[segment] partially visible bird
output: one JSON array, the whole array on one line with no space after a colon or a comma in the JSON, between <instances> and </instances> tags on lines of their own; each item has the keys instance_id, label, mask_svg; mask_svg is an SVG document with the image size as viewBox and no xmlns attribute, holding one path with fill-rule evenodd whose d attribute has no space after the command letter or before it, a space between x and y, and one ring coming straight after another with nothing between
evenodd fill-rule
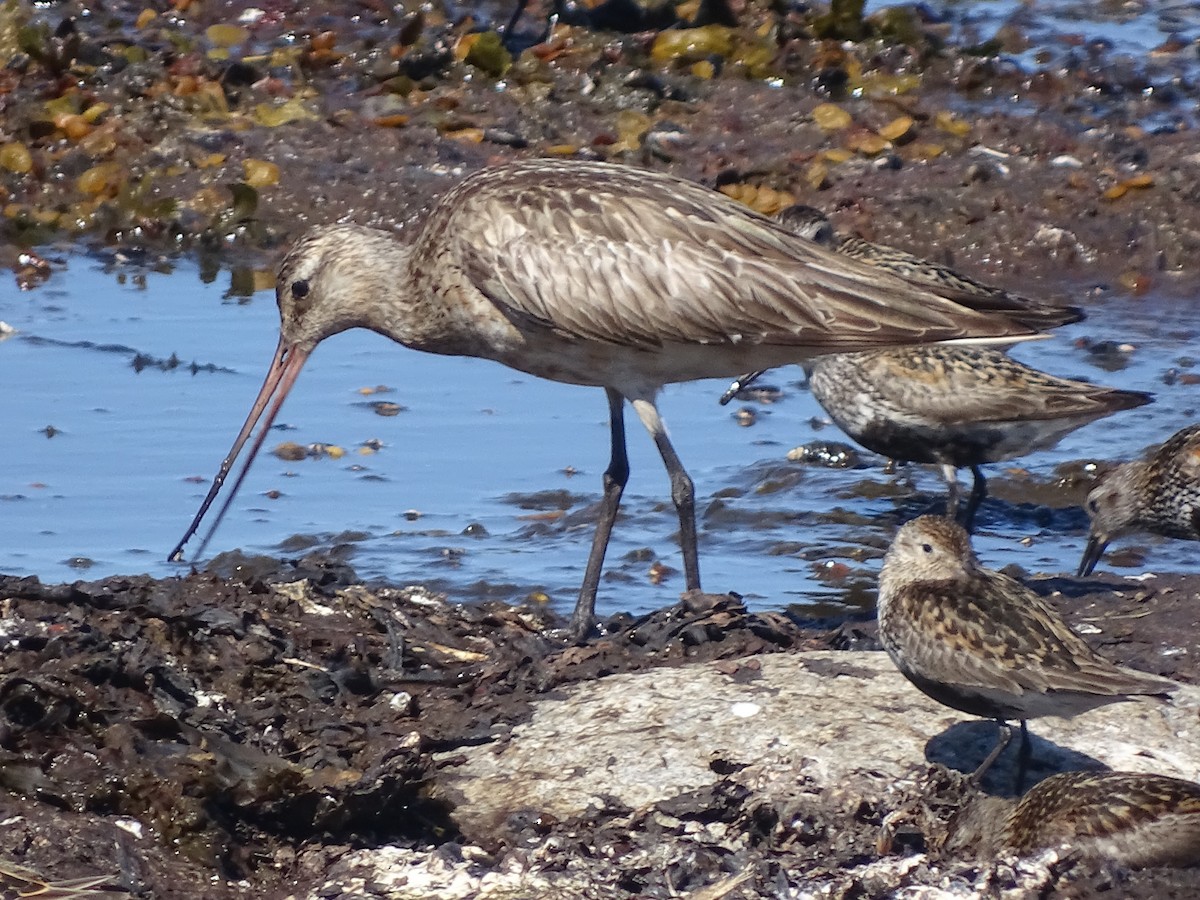
<instances>
[{"instance_id":1,"label":"partially visible bird","mask_svg":"<svg viewBox=\"0 0 1200 900\"><path fill-rule=\"evenodd\" d=\"M1175 682L1118 666L1100 656L1039 596L1013 578L981 566L964 528L946 517L923 516L902 525L885 556L879 580L878 616L880 641L897 667L917 688L938 702L971 715L996 719L1001 728L1001 740L972 776L978 781L1012 738L1011 719L1020 721L1021 743L1017 783L1022 783L1030 752L1026 720L1043 716L1070 716L1139 695L1162 695L1177 689Z\"/></svg>"},{"instance_id":2,"label":"partially visible bird","mask_svg":"<svg viewBox=\"0 0 1200 900\"><path fill-rule=\"evenodd\" d=\"M1050 375L1013 360L1000 350L943 345L899 347L819 357L810 364L810 386L814 396L834 421L851 438L868 449L900 461L940 465L949 490L947 512L957 516L961 498L956 469L970 467L974 482L961 520L969 531L986 491L986 480L980 466L1052 447L1067 434L1097 419L1151 402L1151 394L1109 388ZM852 237L838 237L826 217L809 206L791 206L775 217L798 235L835 248L840 253L923 283L944 284L982 298L999 308L1023 302L1050 326L1077 320L1082 315L1078 309L1036 304L903 252ZM754 376L744 376L738 382L749 384Z\"/></svg>"},{"instance_id":3,"label":"partially visible bird","mask_svg":"<svg viewBox=\"0 0 1200 900\"><path fill-rule=\"evenodd\" d=\"M1101 477L1086 499L1085 508L1091 520L1090 534L1077 573L1081 577L1091 574L1110 541L1122 535L1141 531L1188 540L1200 540L1200 423L1181 429L1153 452L1148 459L1123 463Z\"/></svg>"},{"instance_id":4,"label":"partially visible bird","mask_svg":"<svg viewBox=\"0 0 1200 900\"><path fill-rule=\"evenodd\" d=\"M275 288L282 322L279 344L260 393L189 529L169 557L178 560L261 416L266 418L235 483L231 500L307 358L322 340L348 329L364 326L413 349L494 360L537 377L606 389L610 423L610 463L605 473L599 518L570 629L577 638L590 630L603 560L628 474L623 412L627 400L650 433L668 470L678 516L686 588L700 589L693 483L676 454L656 405L662 385L789 363L823 353L899 344L947 341L1005 343L1035 336L1033 327L997 313L989 299L980 299L984 313L970 309L972 297L912 282L808 242L722 194L663 173L610 164L561 160L529 160L474 172L434 202L408 245L386 232L352 225L317 226L291 248L281 264Z\"/></svg>"},{"instance_id":5,"label":"partially visible bird","mask_svg":"<svg viewBox=\"0 0 1200 900\"><path fill-rule=\"evenodd\" d=\"M1159 774L1123 772L1067 772L1055 774L1038 783L1018 800L983 796L971 798L947 821L945 832L933 842L936 850L949 854L969 852L978 857L1006 852L1026 853L1059 847L1083 857L1112 862L1132 868L1155 866L1187 867L1200 864L1200 784Z\"/></svg>"}]
</instances>

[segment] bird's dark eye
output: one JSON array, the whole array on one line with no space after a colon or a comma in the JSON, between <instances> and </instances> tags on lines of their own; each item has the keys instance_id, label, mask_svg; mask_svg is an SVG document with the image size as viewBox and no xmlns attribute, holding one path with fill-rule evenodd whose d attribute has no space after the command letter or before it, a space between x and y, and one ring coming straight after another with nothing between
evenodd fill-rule
<instances>
[{"instance_id":1,"label":"bird's dark eye","mask_svg":"<svg viewBox=\"0 0 1200 900\"><path fill-rule=\"evenodd\" d=\"M928 543L923 543L922 548L923 552L927 554L931 554L935 551L932 545Z\"/></svg>"},{"instance_id":2,"label":"bird's dark eye","mask_svg":"<svg viewBox=\"0 0 1200 900\"><path fill-rule=\"evenodd\" d=\"M1087 505L1089 510L1094 513L1099 512L1099 504L1097 499L1093 499L1088 501Z\"/></svg>"},{"instance_id":3,"label":"bird's dark eye","mask_svg":"<svg viewBox=\"0 0 1200 900\"><path fill-rule=\"evenodd\" d=\"M310 288L309 280L296 280L291 286L291 292L294 298L298 299L302 299L308 295Z\"/></svg>"}]
</instances>

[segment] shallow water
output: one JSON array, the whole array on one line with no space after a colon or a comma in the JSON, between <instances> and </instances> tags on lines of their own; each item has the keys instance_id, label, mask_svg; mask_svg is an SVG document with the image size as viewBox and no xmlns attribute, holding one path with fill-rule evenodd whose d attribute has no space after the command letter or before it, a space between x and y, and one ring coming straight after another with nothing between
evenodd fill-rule
<instances>
[{"instance_id":1,"label":"shallow water","mask_svg":"<svg viewBox=\"0 0 1200 900\"><path fill-rule=\"evenodd\" d=\"M548 383L483 361L422 355L360 330L335 337L320 348L302 375L266 448L284 441L336 444L347 455L286 462L264 451L201 562L227 549L288 556L341 544L360 576L397 583L430 582L458 598L493 597L516 601L541 590L564 610L573 603L591 537L590 511L607 458L606 409L602 391ZM4 384L6 448L0 479L0 570L55 581L145 572L160 576L187 570L164 559L188 522L254 398L277 338L277 316L271 292L228 298L228 274L207 285L186 259L165 275L74 254L39 289L0 296L0 317L17 331L0 345L0 384ZM668 387L660 404L679 452L697 484L704 583L709 590L737 590L760 606L870 604L876 560L897 522L938 505L943 491L937 473L919 466L886 474L883 460L864 453L867 468L839 470L786 462L787 449L815 440L844 440L834 427L813 428L824 417L792 368L765 379L786 389L780 403L717 405L724 381ZM1158 393L1158 403L1102 421L1068 437L1057 449L1018 461L1029 477L1003 477L1004 465L991 467L994 501L984 505L977 545L990 565L1018 562L1031 571L1073 571L1081 551L1086 520L1053 486L1056 465L1081 458L1126 458L1196 419L1200 385L1163 383L1163 373L1196 347L1200 314L1178 302L1152 297L1102 301L1089 321L1015 350L1020 359L1050 371ZM653 584L652 563L680 566L667 478L651 443L633 416L628 419L632 474L601 591L600 610L644 610L673 601L683 586L679 573ZM1146 566L1194 572L1195 545L1146 538ZM1078 336L1127 341L1134 351L1100 356L1072 346ZM394 417L379 416L370 405L380 399L405 407ZM735 413L753 406L757 424L740 427ZM183 364L165 369L153 364L174 354ZM380 385L391 392L363 396L359 390Z\"/></svg>"}]
</instances>

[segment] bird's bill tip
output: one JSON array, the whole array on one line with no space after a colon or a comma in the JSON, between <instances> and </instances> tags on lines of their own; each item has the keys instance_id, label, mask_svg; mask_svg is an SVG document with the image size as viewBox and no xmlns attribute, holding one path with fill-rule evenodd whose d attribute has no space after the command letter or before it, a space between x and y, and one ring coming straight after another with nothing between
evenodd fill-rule
<instances>
[{"instance_id":1,"label":"bird's bill tip","mask_svg":"<svg viewBox=\"0 0 1200 900\"><path fill-rule=\"evenodd\" d=\"M224 459L202 503L184 535L167 557L168 562L182 562L184 547L199 528L201 521L218 495L242 449L269 404L271 407L227 498L206 538L205 543L220 522L239 489L253 461L257 455L274 420L311 351L296 345L290 345L281 337L264 381L249 413L230 450Z\"/></svg>"},{"instance_id":2,"label":"bird's bill tip","mask_svg":"<svg viewBox=\"0 0 1200 900\"><path fill-rule=\"evenodd\" d=\"M1108 541L1100 535L1090 535L1077 572L1077 577L1089 577L1104 554Z\"/></svg>"}]
</instances>

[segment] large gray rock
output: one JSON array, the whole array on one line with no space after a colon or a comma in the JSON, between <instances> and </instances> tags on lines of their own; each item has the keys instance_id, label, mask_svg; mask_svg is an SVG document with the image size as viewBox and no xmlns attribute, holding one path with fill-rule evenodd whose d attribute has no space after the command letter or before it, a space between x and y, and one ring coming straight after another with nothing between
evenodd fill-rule
<instances>
[{"instance_id":1,"label":"large gray rock","mask_svg":"<svg viewBox=\"0 0 1200 900\"><path fill-rule=\"evenodd\" d=\"M732 768L743 767L736 777L757 790L791 792L801 783L809 790L871 795L933 760L970 772L995 742L997 728L928 700L901 676L884 653L814 652L767 655L738 661L661 669L642 674L613 676L572 690L562 699L538 702L531 720L497 743L444 755L443 785L455 805L455 821L468 837L487 841L514 812L548 813L561 820L579 815L595 802L637 809L714 783ZM1193 738L1200 726L1200 690L1185 687L1169 701L1139 700L1115 704L1071 719L1043 719L1032 722L1036 762L1058 769L1099 767L1166 774L1193 779L1200 777L1200 750ZM998 785L1013 781L1009 752L988 780Z\"/></svg>"},{"instance_id":2,"label":"large gray rock","mask_svg":"<svg viewBox=\"0 0 1200 900\"><path fill-rule=\"evenodd\" d=\"M530 720L491 744L442 754L436 788L454 807L450 815L469 842L463 847L365 849L349 852L327 871L329 896L462 900L526 898L606 900L639 896L637 873L657 872L659 884L698 874L689 889L643 894L696 900L894 896L939 900L988 897L1020 900L1052 894L1068 871L1081 878L1064 850L978 862L897 850L890 856L875 853L880 821L912 821L909 812L928 813L929 758L970 772L992 746L997 729L940 706L911 687L882 653L812 652L771 655L607 677L537 703ZM1200 750L1193 739L1200 725L1200 689L1185 687L1170 701L1140 700L1113 705L1072 719L1034 721L1036 776L1052 770L1095 767L1200 778ZM988 777L1001 790L1012 787L1013 771L1003 760ZM1195 887L1190 875L1167 873L1166 895ZM735 794L734 815L722 817L721 803ZM768 813L768 828L758 830L756 810ZM1154 883L1139 896L1161 896ZM552 823L540 833L530 822Z\"/></svg>"}]
</instances>

